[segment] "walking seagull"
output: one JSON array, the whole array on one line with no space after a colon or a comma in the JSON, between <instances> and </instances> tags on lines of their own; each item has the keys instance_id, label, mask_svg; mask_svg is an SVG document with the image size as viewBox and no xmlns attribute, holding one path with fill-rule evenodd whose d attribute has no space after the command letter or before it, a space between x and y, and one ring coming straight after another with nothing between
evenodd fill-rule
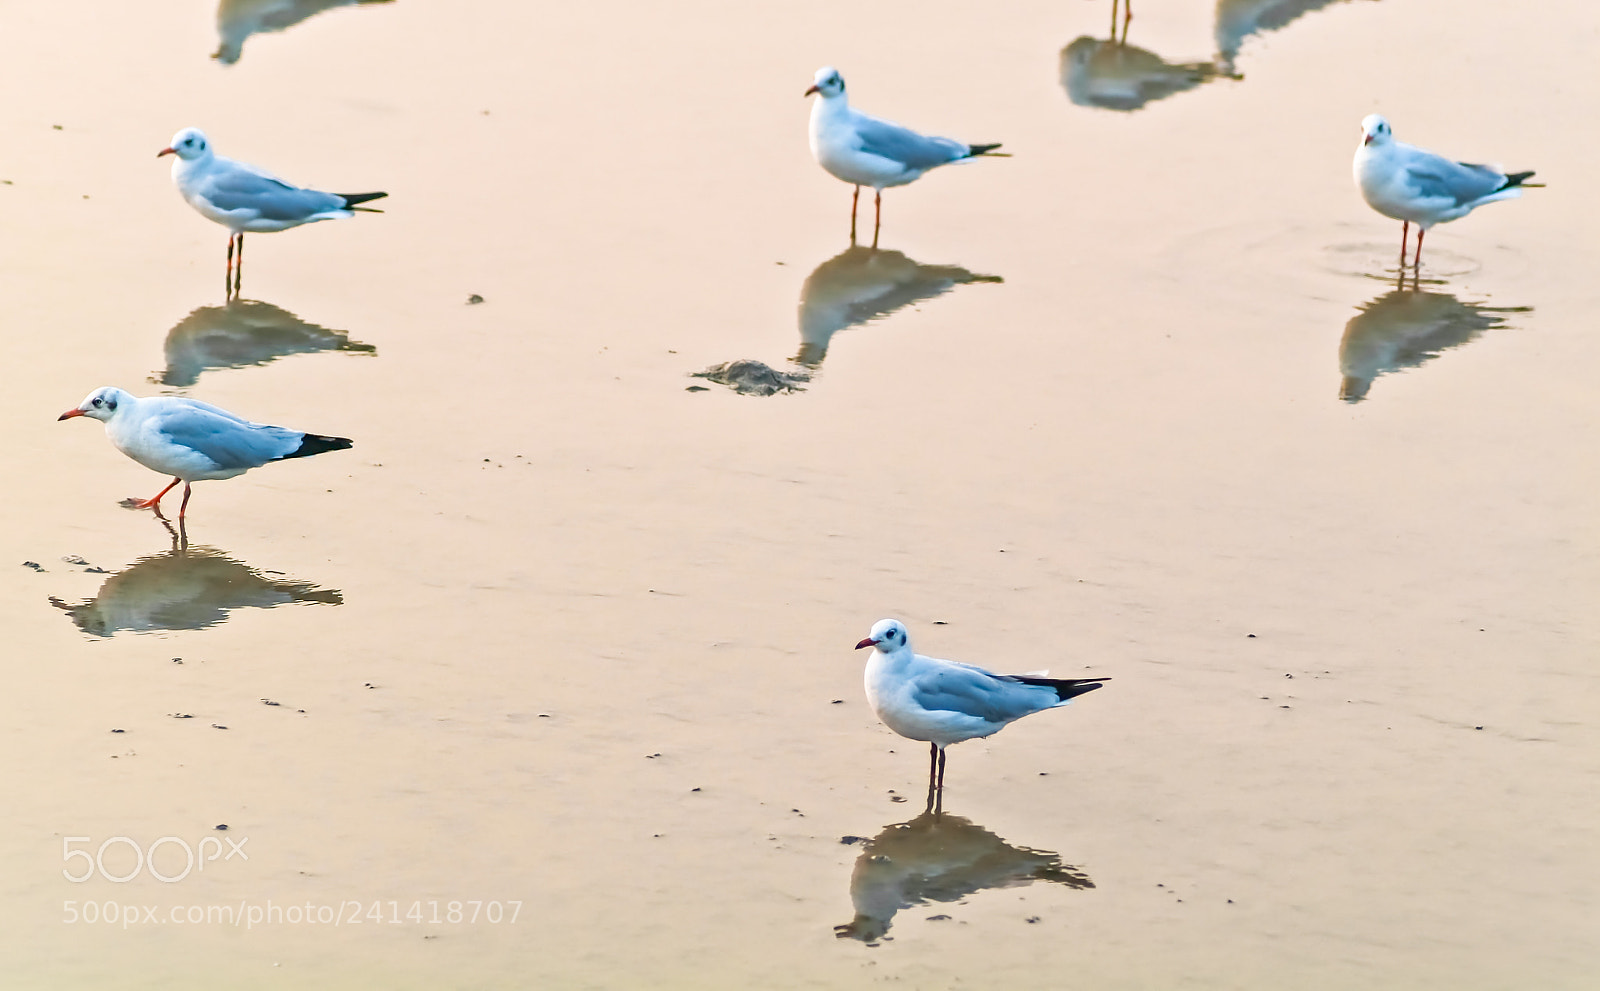
<instances>
[{"instance_id":1,"label":"walking seagull","mask_svg":"<svg viewBox=\"0 0 1600 991\"><path fill-rule=\"evenodd\" d=\"M1394 139L1386 118L1373 114L1362 120L1362 143L1358 146L1353 163L1354 180L1367 204L1383 216L1402 220L1401 268L1404 264L1409 224L1416 223L1419 228L1414 264L1420 267L1420 252L1425 231L1435 224L1456 220L1485 204L1521 196L1521 189L1543 186L1526 181L1534 174L1533 170L1508 174L1488 165L1460 163Z\"/></svg>"},{"instance_id":2,"label":"walking seagull","mask_svg":"<svg viewBox=\"0 0 1600 991\"><path fill-rule=\"evenodd\" d=\"M988 737L1023 716L1069 703L1073 698L1097 689L1110 678L1066 679L996 674L971 665L914 654L904 625L893 619L882 619L872 627L871 634L856 645L856 649L875 648L865 668L865 691L872 709L891 730L909 739L930 742L929 803L942 794L946 747L965 740Z\"/></svg>"},{"instance_id":3,"label":"walking seagull","mask_svg":"<svg viewBox=\"0 0 1600 991\"><path fill-rule=\"evenodd\" d=\"M172 180L185 201L203 216L230 229L226 274L227 298L237 295L242 284L242 246L244 232L276 232L312 222L350 217L356 212L382 212L356 205L387 196L385 192L337 194L296 187L253 166L215 155L204 133L196 128L187 128L174 135L172 143L157 153L158 158L169 154L177 156L172 168Z\"/></svg>"},{"instance_id":4,"label":"walking seagull","mask_svg":"<svg viewBox=\"0 0 1600 991\"><path fill-rule=\"evenodd\" d=\"M926 136L898 124L851 109L841 75L830 66L816 71L814 82L804 95L819 94L810 115L810 146L816 161L831 175L854 186L851 223L851 242L856 239L856 217L860 187L869 185L875 189L875 219L873 247L877 246L881 215L881 193L884 188L908 184L935 167L978 157L1010 157L994 151L1000 144L969 145L949 138Z\"/></svg>"},{"instance_id":5,"label":"walking seagull","mask_svg":"<svg viewBox=\"0 0 1600 991\"><path fill-rule=\"evenodd\" d=\"M104 422L107 437L118 450L145 467L173 477L171 482L151 499L125 501L130 508L153 508L160 515L159 500L180 482L186 483L178 520L183 521L193 481L231 478L270 462L352 448L351 439L311 434L279 427L253 423L210 404L187 398L164 396L140 398L114 387L99 387L81 403L58 417L58 421L83 416Z\"/></svg>"}]
</instances>

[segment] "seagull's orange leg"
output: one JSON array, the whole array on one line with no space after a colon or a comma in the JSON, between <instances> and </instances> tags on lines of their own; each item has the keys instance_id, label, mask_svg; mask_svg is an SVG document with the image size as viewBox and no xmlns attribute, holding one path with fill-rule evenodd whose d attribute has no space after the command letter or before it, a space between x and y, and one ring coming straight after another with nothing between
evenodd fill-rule
<instances>
[{"instance_id":1,"label":"seagull's orange leg","mask_svg":"<svg viewBox=\"0 0 1600 991\"><path fill-rule=\"evenodd\" d=\"M232 296L237 297L242 289L243 236L243 231L237 234L237 247Z\"/></svg>"},{"instance_id":2,"label":"seagull's orange leg","mask_svg":"<svg viewBox=\"0 0 1600 991\"><path fill-rule=\"evenodd\" d=\"M877 250L879 235L879 231L881 224L881 188L875 191L875 221L872 248Z\"/></svg>"},{"instance_id":3,"label":"seagull's orange leg","mask_svg":"<svg viewBox=\"0 0 1600 991\"><path fill-rule=\"evenodd\" d=\"M180 526L182 526L191 492L192 487L190 483L186 483L182 501L180 507L180 513L179 518ZM177 478L174 482L176 485Z\"/></svg>"},{"instance_id":4,"label":"seagull's orange leg","mask_svg":"<svg viewBox=\"0 0 1600 991\"><path fill-rule=\"evenodd\" d=\"M159 513L159 503L163 496L183 480L175 476L171 482L159 493L152 498L134 503L130 508L145 509L156 509ZM185 497L187 502L187 488Z\"/></svg>"},{"instance_id":5,"label":"seagull's orange leg","mask_svg":"<svg viewBox=\"0 0 1600 991\"><path fill-rule=\"evenodd\" d=\"M1403 270L1405 266L1407 241L1408 237L1409 221L1403 221L1402 234L1402 240L1400 256L1400 265Z\"/></svg>"},{"instance_id":6,"label":"seagull's orange leg","mask_svg":"<svg viewBox=\"0 0 1600 991\"><path fill-rule=\"evenodd\" d=\"M1425 235L1425 229L1419 223L1419 233L1414 260L1414 267L1420 272L1420 261L1423 239Z\"/></svg>"}]
</instances>

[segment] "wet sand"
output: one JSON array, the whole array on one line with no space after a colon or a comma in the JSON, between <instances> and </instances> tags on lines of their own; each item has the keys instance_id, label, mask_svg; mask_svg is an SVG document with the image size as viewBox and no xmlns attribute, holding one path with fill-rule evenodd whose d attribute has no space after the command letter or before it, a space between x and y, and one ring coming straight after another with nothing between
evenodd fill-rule
<instances>
[{"instance_id":1,"label":"wet sand","mask_svg":"<svg viewBox=\"0 0 1600 991\"><path fill-rule=\"evenodd\" d=\"M1232 67L1128 111L1077 101L1063 81L1064 48L1108 33L1108 4L934 5L447 7L404 1L337 8L244 40L234 65L221 61L213 8L17 6L0 36L0 213L12 523L0 530L9 691L4 968L15 987L432 987L1587 988L1597 970L1596 491L1595 198L1584 191L1598 147L1591 5L1559 2L1512 19L1490 3L1317 3L1281 28L1219 39L1213 3L1139 0L1127 42L1168 62ZM893 843L920 812L926 750L880 727L863 700L854 643L884 615L905 619L919 650L1004 670L1113 677L1105 690L949 752L947 843ZM54 418L100 384L194 396L258 420L355 438L355 448L195 486L184 560L158 521L116 504L164 483L110 448L96 425ZM1376 110L1423 147L1538 173L1549 185L1428 234L1420 321L1393 304L1398 231L1363 205L1348 175L1361 117ZM887 191L879 269L846 266L849 190L810 161L801 93L820 64L838 65L863 110L1013 152ZM181 203L155 153L183 125L205 127L218 151L323 189L389 191L383 213L248 239L243 315L221 310L224 233ZM183 848L247 851L173 882L63 879L106 840L123 835L178 872ZM813 376L801 392L748 397L690 374L744 357ZM300 923L172 922L194 905L262 909L302 907ZM68 901L141 905L136 925L66 922ZM501 921L449 921L449 902L501 902ZM883 838L909 866L904 876L858 860ZM870 942L834 933L863 914L883 929ZM134 867L130 844L111 844L107 874Z\"/></svg>"}]
</instances>

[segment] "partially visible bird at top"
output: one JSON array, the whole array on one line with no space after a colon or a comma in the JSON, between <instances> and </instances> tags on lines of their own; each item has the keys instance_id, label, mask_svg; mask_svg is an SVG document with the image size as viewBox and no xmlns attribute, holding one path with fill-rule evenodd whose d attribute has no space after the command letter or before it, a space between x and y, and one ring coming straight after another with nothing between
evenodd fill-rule
<instances>
[{"instance_id":1,"label":"partially visible bird at top","mask_svg":"<svg viewBox=\"0 0 1600 991\"><path fill-rule=\"evenodd\" d=\"M182 196L199 214L229 229L226 278L228 299L238 294L242 284L242 241L244 232L276 232L312 222L350 217L356 212L382 212L356 205L387 196L385 192L338 194L297 187L251 165L215 155L205 134L197 128L185 128L173 136L172 143L158 152L157 157L173 154L172 180Z\"/></svg>"},{"instance_id":2,"label":"partially visible bird at top","mask_svg":"<svg viewBox=\"0 0 1600 991\"><path fill-rule=\"evenodd\" d=\"M1521 189L1543 186L1526 181L1536 173L1529 171L1507 174L1493 166L1458 162L1394 139L1389 123L1384 117L1374 114L1362 119L1362 140L1353 158L1354 181L1368 205L1386 217L1402 220L1401 268L1405 266L1409 224L1415 223L1419 228L1414 265L1419 267L1423 237L1432 225L1461 218L1481 205L1521 196Z\"/></svg>"},{"instance_id":3,"label":"partially visible bird at top","mask_svg":"<svg viewBox=\"0 0 1600 991\"><path fill-rule=\"evenodd\" d=\"M810 115L810 147L817 162L831 175L855 186L852 202L851 241L855 242L857 205L861 186L871 186L875 191L875 220L873 244L876 248L881 220L881 193L884 188L908 184L935 167L980 157L1009 157L996 151L1000 144L967 144L950 138L925 136L901 125L866 114L851 108L840 73L829 66L817 70L813 83L804 95L818 94Z\"/></svg>"}]
</instances>

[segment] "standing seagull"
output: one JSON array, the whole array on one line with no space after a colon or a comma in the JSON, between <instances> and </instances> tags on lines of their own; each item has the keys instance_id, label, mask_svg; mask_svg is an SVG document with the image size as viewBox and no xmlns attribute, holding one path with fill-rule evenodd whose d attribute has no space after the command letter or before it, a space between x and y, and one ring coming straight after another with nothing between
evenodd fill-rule
<instances>
[{"instance_id":1,"label":"standing seagull","mask_svg":"<svg viewBox=\"0 0 1600 991\"><path fill-rule=\"evenodd\" d=\"M250 165L215 155L204 133L193 127L175 133L171 144L158 152L157 158L170 154L177 156L172 169L172 180L183 198L203 216L230 229L226 275L227 297L237 296L242 282L242 240L244 232L277 232L311 222L350 217L356 212L382 212L356 205L387 196L385 192L337 194L296 187Z\"/></svg>"},{"instance_id":2,"label":"standing seagull","mask_svg":"<svg viewBox=\"0 0 1600 991\"><path fill-rule=\"evenodd\" d=\"M1414 264L1420 266L1421 246L1426 230L1435 224L1459 219L1484 204L1520 196L1521 189L1543 186L1525 182L1536 173L1529 171L1507 174L1487 165L1460 163L1394 139L1388 121L1380 115L1370 115L1362 120L1362 143L1358 146L1353 163L1354 179L1368 205L1384 216L1403 221L1400 267L1404 267L1409 224L1416 223L1419 228Z\"/></svg>"},{"instance_id":3,"label":"standing seagull","mask_svg":"<svg viewBox=\"0 0 1600 991\"><path fill-rule=\"evenodd\" d=\"M867 699L879 718L893 731L909 739L930 742L929 802L942 793L946 746L970 739L988 737L1023 716L1069 703L1073 698L1099 688L1106 678L1056 680L1044 677L996 674L972 665L928 657L912 652L904 625L893 619L882 619L872 627L871 634L856 645L856 649L875 648L864 670Z\"/></svg>"},{"instance_id":4,"label":"standing seagull","mask_svg":"<svg viewBox=\"0 0 1600 991\"><path fill-rule=\"evenodd\" d=\"M856 210L862 185L875 188L875 221L873 247L877 246L881 212L881 193L884 188L908 184L935 167L982 156L1009 157L993 151L1001 144L969 145L949 138L925 136L895 123L867 115L850 107L842 77L830 66L817 70L813 84L804 95L819 94L810 116L810 146L815 159L830 175L855 186L852 202L851 241L856 241Z\"/></svg>"},{"instance_id":5,"label":"standing seagull","mask_svg":"<svg viewBox=\"0 0 1600 991\"><path fill-rule=\"evenodd\" d=\"M59 420L85 416L104 422L107 436L117 449L145 467L174 477L153 499L126 501L130 508L152 508L160 515L159 502L163 496L180 482L186 483L178 520L183 521L193 481L231 478L269 462L351 448L351 439L317 435L247 421L230 412L194 399L164 396L139 398L113 386L96 389L78 406L60 415Z\"/></svg>"}]
</instances>

